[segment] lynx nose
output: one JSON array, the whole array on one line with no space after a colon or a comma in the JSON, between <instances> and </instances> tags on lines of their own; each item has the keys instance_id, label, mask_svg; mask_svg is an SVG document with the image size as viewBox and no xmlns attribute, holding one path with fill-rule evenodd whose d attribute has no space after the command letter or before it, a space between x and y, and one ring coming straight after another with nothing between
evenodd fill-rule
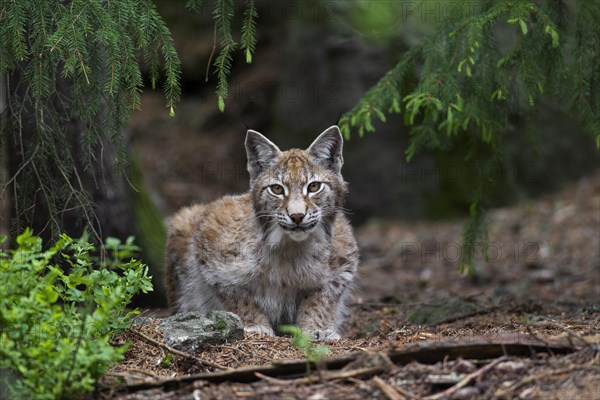
<instances>
[{"instance_id":1,"label":"lynx nose","mask_svg":"<svg viewBox=\"0 0 600 400\"><path fill-rule=\"evenodd\" d=\"M302 221L305 215L306 214L296 213L294 214L289 215L289 216L296 225L299 225Z\"/></svg>"}]
</instances>

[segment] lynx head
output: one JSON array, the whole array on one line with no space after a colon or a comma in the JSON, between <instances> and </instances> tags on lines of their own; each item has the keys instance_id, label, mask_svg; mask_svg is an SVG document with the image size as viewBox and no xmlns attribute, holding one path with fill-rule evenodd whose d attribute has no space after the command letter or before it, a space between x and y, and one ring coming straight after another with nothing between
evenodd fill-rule
<instances>
[{"instance_id":1,"label":"lynx head","mask_svg":"<svg viewBox=\"0 0 600 400\"><path fill-rule=\"evenodd\" d=\"M250 184L256 216L262 227L267 242L273 246L288 238L296 242L303 241L313 235L330 235L332 226L336 213L341 209L346 186L341 175L343 138L337 126L332 126L324 131L306 150L294 149L282 151L273 143L261 134L252 130L248 130L245 143L248 160L247 166L250 176Z\"/></svg>"}]
</instances>

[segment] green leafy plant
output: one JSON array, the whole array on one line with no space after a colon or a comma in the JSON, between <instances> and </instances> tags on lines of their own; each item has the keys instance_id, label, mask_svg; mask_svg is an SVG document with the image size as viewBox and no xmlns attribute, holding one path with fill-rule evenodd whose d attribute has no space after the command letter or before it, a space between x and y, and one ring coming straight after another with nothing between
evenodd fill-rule
<instances>
[{"instance_id":1,"label":"green leafy plant","mask_svg":"<svg viewBox=\"0 0 600 400\"><path fill-rule=\"evenodd\" d=\"M164 368L168 368L172 365L174 358L172 354L170 353L168 353L162 358L161 362L161 366Z\"/></svg>"},{"instance_id":2,"label":"green leafy plant","mask_svg":"<svg viewBox=\"0 0 600 400\"><path fill-rule=\"evenodd\" d=\"M43 399L76 398L94 389L95 380L105 372L109 365L122 359L127 346L114 347L109 344L110 336L129 326L131 316L138 312L125 310L135 293L152 291L146 265L133 258L138 249L129 238L124 244L113 238L106 239L104 254L98 254L93 246L84 239L76 240L64 235L48 250L43 250L42 241L28 229L17 238L17 249L0 252L0 370L5 377L0 386L8 389L10 398L28 398Z\"/></svg>"},{"instance_id":3,"label":"green leafy plant","mask_svg":"<svg viewBox=\"0 0 600 400\"><path fill-rule=\"evenodd\" d=\"M297 326L291 325L283 325L277 329L282 333L288 334L292 336L291 344L303 352L307 361L307 374L310 374L310 365L315 364L318 372L321 372L322 361L324 356L330 353L330 350L328 346L321 345L315 346L313 342L308 335Z\"/></svg>"}]
</instances>

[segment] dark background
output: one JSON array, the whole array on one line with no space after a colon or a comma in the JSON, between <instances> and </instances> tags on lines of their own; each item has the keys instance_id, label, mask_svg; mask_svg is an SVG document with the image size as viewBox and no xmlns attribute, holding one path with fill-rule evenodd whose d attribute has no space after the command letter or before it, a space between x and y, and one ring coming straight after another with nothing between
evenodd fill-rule
<instances>
[{"instance_id":1,"label":"dark background","mask_svg":"<svg viewBox=\"0 0 600 400\"><path fill-rule=\"evenodd\" d=\"M401 56L408 47L446 18L468 11L434 2L426 9L415 8L418 2L356 1L286 2L258 1L258 44L252 65L246 64L241 50L236 53L229 85L230 93L224 114L219 112L214 94L215 82L212 69L206 74L213 43L213 23L209 4L196 15L185 9L183 1L157 1L161 14L171 29L183 64L183 98L174 118L170 119L158 92L145 92L141 111L134 116L131 127L133 146L156 204L165 216L194 201L209 201L227 193L245 191L247 187L243 141L247 127L260 131L282 148L307 147L320 132L337 121L339 116L354 106L358 100ZM505 205L555 190L596 168L598 159L592 136L580 130L576 122L548 100L535 122L514 112L502 137L506 147L506 163L492 161L481 170L469 163L460 142L446 151L423 153L407 164L403 154L410 135L400 116L392 116L387 123L376 125L377 131L360 138L355 133L345 145L344 177L351 184L347 205L354 223L362 224L372 219L452 218L466 215L477 174L498 183L491 197L493 206ZM533 138L527 133L535 123L544 137ZM232 26L239 28L242 9L237 9L238 20Z\"/></svg>"},{"instance_id":2,"label":"dark background","mask_svg":"<svg viewBox=\"0 0 600 400\"><path fill-rule=\"evenodd\" d=\"M131 165L130 177L137 191L132 192L138 242L144 250L143 258L152 268L157 290L150 300L162 299L161 276L165 235L164 228L169 216L183 206L213 200L225 194L245 192L248 188L244 139L247 128L258 130L284 149L295 147L306 148L318 134L337 121L341 113L348 111L381 76L396 63L405 51L444 20L469 9L443 8L444 2L432 2L432 9L407 9L426 2L348 1L292 2L258 1L258 42L252 65L246 64L242 51L235 53L225 112L219 112L214 94L216 82L212 67L207 71L214 43L214 24L209 3L197 15L186 9L183 1L164 0L157 2L161 14L170 28L183 65L183 95L174 117L170 117L161 92L148 90L143 93L141 110L135 113L130 123ZM514 110L502 135L503 161L491 161L478 168L467 159L467 144L455 141L453 147L437 151L424 151L407 164L404 154L409 138L409 127L405 126L402 116L390 116L386 124L376 123L376 131L361 138L354 132L345 145L343 175L351 186L346 205L354 227L366 229L388 224L422 221L456 222L460 224L466 216L480 175L492 183L488 201L491 208L522 204L558 190L584 176L592 176L598 165L598 153L591 134L584 131L551 100L547 99L535 119ZM238 42L243 4L239 4L233 25ZM368 243L385 241L380 232L366 235ZM450 240L459 244L461 232L459 228ZM499 31L500 40L512 40L510 35Z\"/></svg>"}]
</instances>

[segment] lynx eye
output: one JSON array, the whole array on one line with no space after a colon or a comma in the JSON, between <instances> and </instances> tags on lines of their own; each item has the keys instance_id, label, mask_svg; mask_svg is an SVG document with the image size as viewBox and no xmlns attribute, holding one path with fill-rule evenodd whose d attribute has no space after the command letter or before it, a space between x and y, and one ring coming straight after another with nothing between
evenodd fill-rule
<instances>
[{"instance_id":1,"label":"lynx eye","mask_svg":"<svg viewBox=\"0 0 600 400\"><path fill-rule=\"evenodd\" d=\"M318 192L321 188L322 187L322 183L320 182L313 182L308 185L308 192L310 193L314 193Z\"/></svg>"},{"instance_id":2,"label":"lynx eye","mask_svg":"<svg viewBox=\"0 0 600 400\"><path fill-rule=\"evenodd\" d=\"M280 195L284 194L284 187L278 184L274 184L269 186L269 190L272 194L276 195Z\"/></svg>"}]
</instances>

